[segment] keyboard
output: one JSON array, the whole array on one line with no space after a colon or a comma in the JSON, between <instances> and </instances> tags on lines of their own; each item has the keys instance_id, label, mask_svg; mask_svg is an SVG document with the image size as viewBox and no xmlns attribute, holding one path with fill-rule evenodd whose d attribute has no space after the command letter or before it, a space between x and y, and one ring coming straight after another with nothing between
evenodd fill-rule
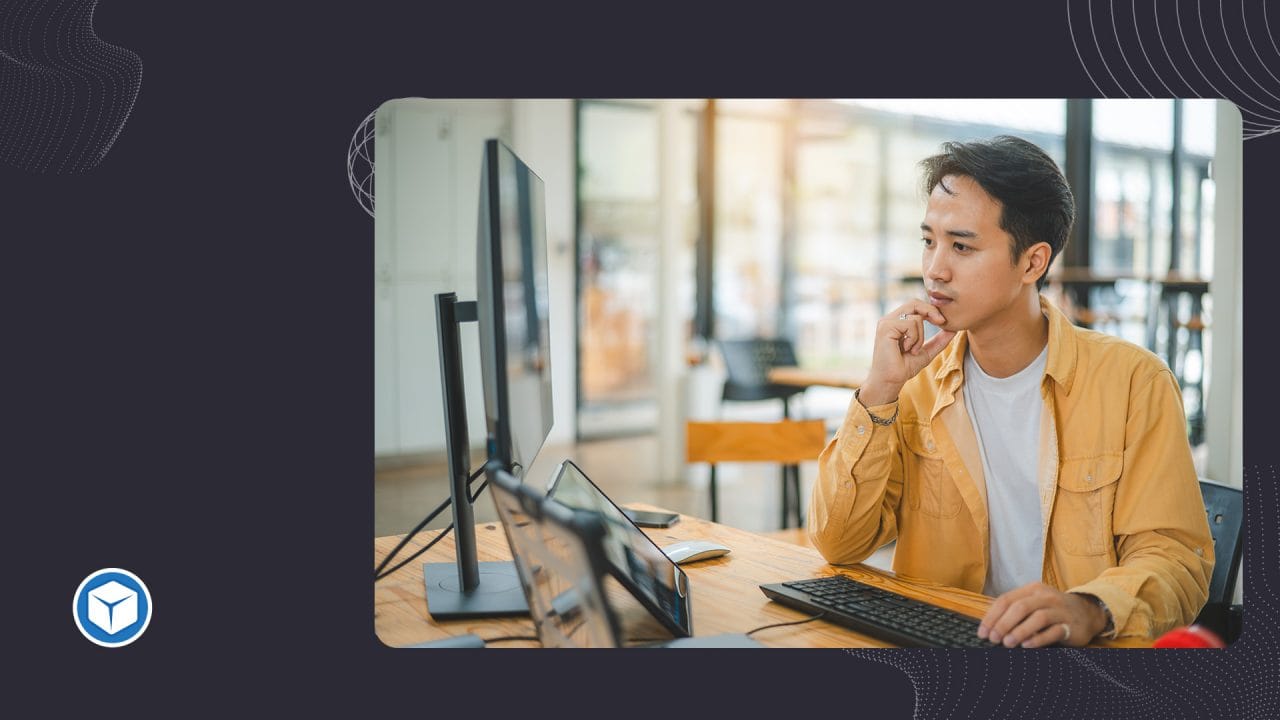
<instances>
[{"instance_id":1,"label":"keyboard","mask_svg":"<svg viewBox=\"0 0 1280 720\"><path fill-rule=\"evenodd\" d=\"M766 596L780 603L812 613L824 612L824 619L903 647L939 647L984 648L998 646L976 636L979 620L965 615L856 581L842 575L759 586Z\"/></svg>"}]
</instances>

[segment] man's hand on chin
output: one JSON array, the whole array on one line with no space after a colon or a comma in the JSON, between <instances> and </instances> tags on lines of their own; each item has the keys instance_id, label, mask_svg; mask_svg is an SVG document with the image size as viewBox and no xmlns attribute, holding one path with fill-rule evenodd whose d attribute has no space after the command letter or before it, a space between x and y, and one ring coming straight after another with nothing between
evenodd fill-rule
<instances>
[{"instance_id":1,"label":"man's hand on chin","mask_svg":"<svg viewBox=\"0 0 1280 720\"><path fill-rule=\"evenodd\" d=\"M1106 612L1088 596L1063 592L1038 581L1007 592L997 598L981 621L978 631L979 637L1007 647L1025 647L1030 648L1058 644L1078 647L1086 645L1107 625Z\"/></svg>"}]
</instances>

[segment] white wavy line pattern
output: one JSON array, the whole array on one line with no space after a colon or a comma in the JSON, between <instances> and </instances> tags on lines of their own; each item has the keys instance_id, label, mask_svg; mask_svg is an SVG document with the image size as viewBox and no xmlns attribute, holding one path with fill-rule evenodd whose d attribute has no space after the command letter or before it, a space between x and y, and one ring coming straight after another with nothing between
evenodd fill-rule
<instances>
[{"instance_id":1,"label":"white wavy line pattern","mask_svg":"<svg viewBox=\"0 0 1280 720\"><path fill-rule=\"evenodd\" d=\"M110 150L127 121L141 87L142 61L135 53L99 39L92 25L98 0L10 0L0 4L0 161L34 173L78 174L96 167Z\"/></svg>"},{"instance_id":2,"label":"white wavy line pattern","mask_svg":"<svg viewBox=\"0 0 1280 720\"><path fill-rule=\"evenodd\" d=\"M357 128L349 143L347 159L347 173L349 184L360 206L372 217L374 216L374 182L375 168L373 139L375 134L376 109L367 115Z\"/></svg>"},{"instance_id":3,"label":"white wavy line pattern","mask_svg":"<svg viewBox=\"0 0 1280 720\"><path fill-rule=\"evenodd\" d=\"M1270 66L1280 67L1280 51L1270 27L1266 0L1216 0L1216 18L1210 0L1066 0L1067 25L1077 58L1099 97L1154 97L1148 86L1153 79L1168 93L1167 97L1176 96L1170 81L1175 77L1188 89L1177 96L1225 98L1236 104L1242 115L1244 140L1256 139L1280 131L1280 80ZM1130 62L1124 48L1135 39L1147 63L1141 74ZM1158 66L1146 49L1157 39L1165 56ZM1257 43L1249 25L1264 26L1268 44ZM1105 89L1099 81L1105 77L1114 83ZM1242 37L1251 52L1243 53Z\"/></svg>"}]
</instances>

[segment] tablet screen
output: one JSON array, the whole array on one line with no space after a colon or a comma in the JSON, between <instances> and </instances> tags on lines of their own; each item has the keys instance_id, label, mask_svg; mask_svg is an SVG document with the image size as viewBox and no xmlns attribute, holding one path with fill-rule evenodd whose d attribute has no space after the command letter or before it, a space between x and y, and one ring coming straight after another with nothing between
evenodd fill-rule
<instances>
[{"instance_id":1,"label":"tablet screen","mask_svg":"<svg viewBox=\"0 0 1280 720\"><path fill-rule=\"evenodd\" d=\"M669 630L678 636L692 636L687 577L683 570L670 560L654 542L638 527L571 461L565 460L556 471L547 495L567 507L600 513L606 527L604 542L606 558L612 575L623 585Z\"/></svg>"},{"instance_id":2,"label":"tablet screen","mask_svg":"<svg viewBox=\"0 0 1280 720\"><path fill-rule=\"evenodd\" d=\"M490 492L506 535L542 647L573 647L596 648L621 646L619 623L603 594L603 576L608 570L603 551L603 524L594 513L589 525L581 520L584 514L574 512L553 501L547 501L504 470L495 467L488 475Z\"/></svg>"}]
</instances>

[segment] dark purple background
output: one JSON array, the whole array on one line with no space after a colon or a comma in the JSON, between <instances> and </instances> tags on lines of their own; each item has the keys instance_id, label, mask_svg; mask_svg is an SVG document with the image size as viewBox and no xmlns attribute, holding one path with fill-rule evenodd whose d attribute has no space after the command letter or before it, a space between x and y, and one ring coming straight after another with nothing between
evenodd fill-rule
<instances>
[{"instance_id":1,"label":"dark purple background","mask_svg":"<svg viewBox=\"0 0 1280 720\"><path fill-rule=\"evenodd\" d=\"M365 114L392 97L799 97L1099 97L1066 31L1066 3L905 3L895 9L796 2L695 11L696 4L592 5L568 14L537 7L464 11L438 4L362 3L326 10L318 4L105 2L96 11L100 37L138 53L144 65L141 91L124 130L100 166L80 176L37 175L0 165L6 433L0 473L5 478L6 624L27 673L8 684L13 707L37 705L50 714L128 707L146 714L448 712L462 707L515 710L543 699L562 709L612 712L641 703L650 713L684 705L700 711L888 717L933 716L1146 716L1171 686L1209 685L1247 701L1244 712L1260 718L1275 712L1276 636L1248 630L1236 648L1220 653L1135 652L1122 656L1135 684L1122 691L1098 677L1097 693L1119 704L1087 704L1094 691L1070 657L894 651L875 663L837 651L750 653L408 653L385 650L372 633L369 553L372 522L372 221L353 199L345 173L346 145ZM1250 627L1274 626L1276 478L1258 439L1275 400L1275 385L1257 373L1246 394L1250 540L1246 555ZM123 651L98 648L81 638L70 618L71 595L85 574L107 565L129 568L149 584L157 609L145 637ZM1245 295L1267 319L1275 171L1280 137L1246 142L1245 213L1248 242ZM1228 703L1179 702L1187 717L1240 716ZM1264 326L1246 337L1247 353L1266 359L1271 332ZM694 690L676 690L681 672L698 674ZM1016 704L991 692L1009 687Z\"/></svg>"}]
</instances>

